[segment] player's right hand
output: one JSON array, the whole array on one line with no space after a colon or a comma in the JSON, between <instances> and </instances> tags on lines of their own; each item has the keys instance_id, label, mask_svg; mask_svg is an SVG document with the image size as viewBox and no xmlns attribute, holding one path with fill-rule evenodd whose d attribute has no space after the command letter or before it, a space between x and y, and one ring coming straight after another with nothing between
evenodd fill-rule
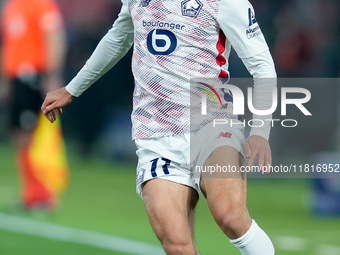
<instances>
[{"instance_id":1,"label":"player's right hand","mask_svg":"<svg viewBox=\"0 0 340 255\"><path fill-rule=\"evenodd\" d=\"M248 166L251 168L253 165L256 158L257 156L258 160L258 164L260 168L260 170L264 172L265 173L269 173L272 162L271 150L268 142L266 139L260 136L256 135L251 135L247 140L245 146L245 151L246 155L245 156L248 160Z\"/></svg>"},{"instance_id":2,"label":"player's right hand","mask_svg":"<svg viewBox=\"0 0 340 255\"><path fill-rule=\"evenodd\" d=\"M46 118L52 123L56 120L57 116L57 112L62 113L62 108L72 102L73 98L73 97L64 87L47 93L46 97L41 107L41 109Z\"/></svg>"}]
</instances>

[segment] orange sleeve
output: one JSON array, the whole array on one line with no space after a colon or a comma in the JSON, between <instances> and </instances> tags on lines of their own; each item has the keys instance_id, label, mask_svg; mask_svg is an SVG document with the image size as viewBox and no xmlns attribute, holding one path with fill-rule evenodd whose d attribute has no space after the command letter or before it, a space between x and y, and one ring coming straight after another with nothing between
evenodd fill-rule
<instances>
[{"instance_id":1,"label":"orange sleeve","mask_svg":"<svg viewBox=\"0 0 340 255\"><path fill-rule=\"evenodd\" d=\"M3 9L2 24L2 68L3 72L6 76L13 77L23 73L40 72L45 72L47 63L47 48L44 34L58 31L63 28L63 23L60 11L56 3L52 0L11 0L6 3Z\"/></svg>"}]
</instances>

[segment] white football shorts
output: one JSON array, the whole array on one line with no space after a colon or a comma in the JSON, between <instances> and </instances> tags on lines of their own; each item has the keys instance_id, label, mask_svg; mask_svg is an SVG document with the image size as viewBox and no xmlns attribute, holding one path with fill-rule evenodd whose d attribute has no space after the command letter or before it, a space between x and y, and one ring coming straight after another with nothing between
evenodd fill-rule
<instances>
[{"instance_id":1,"label":"white football shorts","mask_svg":"<svg viewBox=\"0 0 340 255\"><path fill-rule=\"evenodd\" d=\"M202 129L178 135L157 138L141 139L135 139L135 143L137 147L136 153L138 158L136 185L137 194L142 198L142 184L154 178L159 178L171 181L192 187L199 193L200 187L199 188L200 174L198 175L193 170L195 166L203 166L204 162L215 149L222 146L229 146L235 148L244 158L244 146L245 142L243 125L236 125L232 127L221 125L213 127L212 123L202 128Z\"/></svg>"}]
</instances>

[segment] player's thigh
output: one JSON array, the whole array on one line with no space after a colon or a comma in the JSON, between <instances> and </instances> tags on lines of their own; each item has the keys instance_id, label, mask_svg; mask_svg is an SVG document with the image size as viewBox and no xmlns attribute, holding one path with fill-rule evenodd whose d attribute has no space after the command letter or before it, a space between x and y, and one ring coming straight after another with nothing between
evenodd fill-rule
<instances>
[{"instance_id":1,"label":"player's thigh","mask_svg":"<svg viewBox=\"0 0 340 255\"><path fill-rule=\"evenodd\" d=\"M184 242L193 242L193 231L194 209L198 200L198 195L196 190L188 186L167 180L157 178L147 181L143 186L142 192L143 194L143 199L148 216L152 227L158 238L163 242L165 241L170 242L177 242L181 240Z\"/></svg>"},{"instance_id":2,"label":"player's thigh","mask_svg":"<svg viewBox=\"0 0 340 255\"><path fill-rule=\"evenodd\" d=\"M230 198L227 200L235 200L244 203L246 199L247 185L246 177L245 173L241 172L240 166L244 164L244 159L242 155L234 148L230 146L222 146L215 149L204 162L204 169L210 169L214 168L213 172L209 171L205 171L201 173L201 178L200 185L202 190L206 192L207 196L214 197L217 195L226 196L232 192L233 196L227 196Z\"/></svg>"},{"instance_id":3,"label":"player's thigh","mask_svg":"<svg viewBox=\"0 0 340 255\"><path fill-rule=\"evenodd\" d=\"M251 224L251 220L246 207L247 187L247 182L245 174L240 172L240 166L243 165L243 157L235 148L228 146L223 146L214 150L204 163L205 167L218 165L222 167L225 166L225 171L212 173L206 172L202 173L200 184L202 191L206 193L207 200L209 208L215 220L225 233L231 238L235 238L245 233Z\"/></svg>"}]
</instances>

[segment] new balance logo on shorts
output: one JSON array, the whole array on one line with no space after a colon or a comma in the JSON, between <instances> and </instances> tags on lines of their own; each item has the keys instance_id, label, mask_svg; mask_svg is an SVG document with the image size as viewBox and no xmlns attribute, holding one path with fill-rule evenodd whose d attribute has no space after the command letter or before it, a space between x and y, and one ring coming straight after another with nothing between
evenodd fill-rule
<instances>
[{"instance_id":1,"label":"new balance logo on shorts","mask_svg":"<svg viewBox=\"0 0 340 255\"><path fill-rule=\"evenodd\" d=\"M229 132L227 132L223 133L225 132L220 132L220 133L217 138L218 138L218 139L222 137L227 138L231 138L232 136L233 135Z\"/></svg>"}]
</instances>

